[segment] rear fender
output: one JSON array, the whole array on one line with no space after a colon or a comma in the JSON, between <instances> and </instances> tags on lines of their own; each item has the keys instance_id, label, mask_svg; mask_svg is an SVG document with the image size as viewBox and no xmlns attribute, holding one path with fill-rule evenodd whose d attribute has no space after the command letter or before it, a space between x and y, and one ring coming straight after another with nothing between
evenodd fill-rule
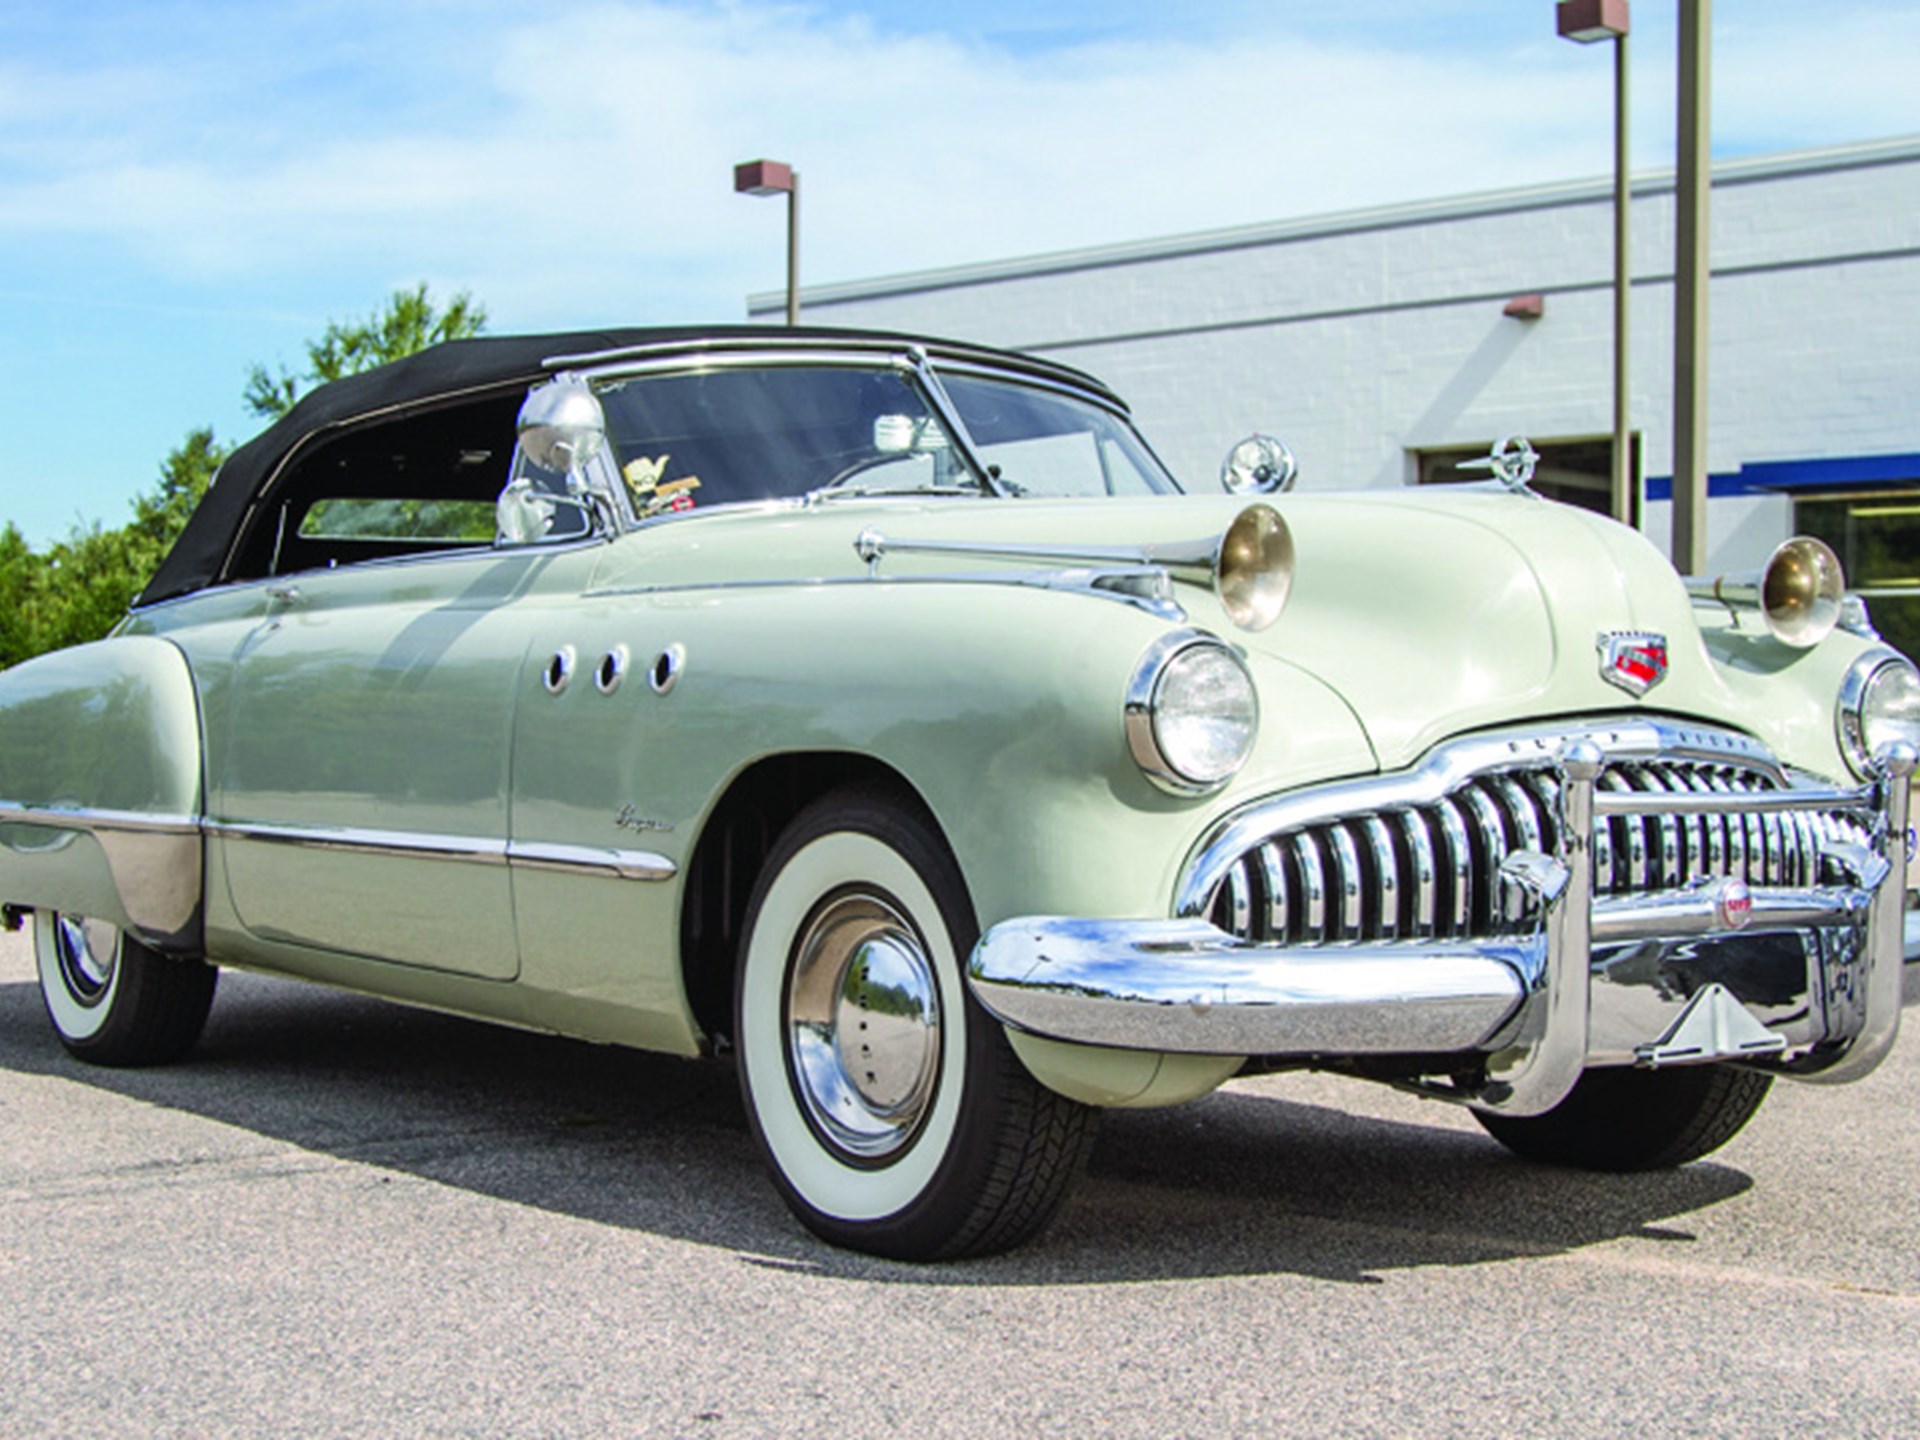
<instances>
[{"instance_id":1,"label":"rear fender","mask_svg":"<svg viewBox=\"0 0 1920 1440\"><path fill-rule=\"evenodd\" d=\"M202 944L201 727L193 682L185 657L171 642L152 637L122 636L37 657L0 674L0 900L17 907L54 909L111 920L154 948L194 954Z\"/></svg>"}]
</instances>

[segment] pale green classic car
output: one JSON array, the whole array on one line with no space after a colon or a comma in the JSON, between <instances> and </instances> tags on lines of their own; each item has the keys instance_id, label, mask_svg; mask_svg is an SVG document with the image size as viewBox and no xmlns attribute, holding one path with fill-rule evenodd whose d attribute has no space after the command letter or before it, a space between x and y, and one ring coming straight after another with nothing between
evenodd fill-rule
<instances>
[{"instance_id":1,"label":"pale green classic car","mask_svg":"<svg viewBox=\"0 0 1920 1440\"><path fill-rule=\"evenodd\" d=\"M465 340L320 389L230 459L177 546L113 636L0 674L0 902L32 931L48 1015L69 1051L105 1065L171 1060L194 1044L223 966L291 975L440 1010L680 1055L732 1054L753 1130L786 1202L821 1237L891 1257L992 1252L1032 1236L1058 1207L1105 1107L1172 1105L1245 1074L1317 1066L1464 1103L1521 1156L1610 1170L1681 1164L1726 1141L1780 1076L1849 1081L1885 1056L1899 1024L1909 779L1920 734L1920 677L1876 636L1824 546L1791 541L1757 574L1685 583L1636 532L1530 494L1524 443L1499 450L1482 485L1295 495L1284 447L1257 435L1231 452L1220 496L1185 496L1101 383L1054 363L965 345L879 334L737 327Z\"/></svg>"}]
</instances>

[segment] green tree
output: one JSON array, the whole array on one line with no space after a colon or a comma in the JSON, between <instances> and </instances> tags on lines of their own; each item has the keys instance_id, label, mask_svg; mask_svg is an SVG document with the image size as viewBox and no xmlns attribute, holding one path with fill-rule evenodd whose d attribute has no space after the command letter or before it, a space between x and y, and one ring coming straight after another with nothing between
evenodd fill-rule
<instances>
[{"instance_id":1,"label":"green tree","mask_svg":"<svg viewBox=\"0 0 1920 1440\"><path fill-rule=\"evenodd\" d=\"M32 647L34 588L42 563L10 520L0 531L0 668L36 652Z\"/></svg>"},{"instance_id":2,"label":"green tree","mask_svg":"<svg viewBox=\"0 0 1920 1440\"><path fill-rule=\"evenodd\" d=\"M75 527L66 538L38 554L10 521L0 527L0 669L52 649L100 638L116 624L165 556L233 447L218 441L211 427L195 428L163 459L155 486L133 497L131 521L111 530L96 522ZM254 413L273 419L286 412L308 386L366 370L442 341L473 336L485 329L485 311L463 291L440 309L423 284L394 293L383 308L360 323L330 323L320 339L306 345L310 368L297 378L282 367L276 377L260 365L252 366L242 398Z\"/></svg>"},{"instance_id":3,"label":"green tree","mask_svg":"<svg viewBox=\"0 0 1920 1440\"><path fill-rule=\"evenodd\" d=\"M184 440L162 462L160 477L154 489L134 497L134 519L129 528L154 545L162 556L185 524L233 447L217 442L211 427L200 427L190 431Z\"/></svg>"},{"instance_id":4,"label":"green tree","mask_svg":"<svg viewBox=\"0 0 1920 1440\"><path fill-rule=\"evenodd\" d=\"M426 282L411 289L394 291L383 308L363 321L350 324L331 322L319 340L306 342L308 369L298 376L281 364L275 373L256 363L251 369L243 397L250 411L265 418L276 419L285 414L309 387L376 367L444 341L469 338L485 330L486 312L466 291L455 294L442 309L431 300Z\"/></svg>"}]
</instances>

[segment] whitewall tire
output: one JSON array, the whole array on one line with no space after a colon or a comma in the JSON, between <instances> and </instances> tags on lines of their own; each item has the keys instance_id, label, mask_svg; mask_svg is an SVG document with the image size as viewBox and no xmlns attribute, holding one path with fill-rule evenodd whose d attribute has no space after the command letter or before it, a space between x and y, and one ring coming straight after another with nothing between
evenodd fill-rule
<instances>
[{"instance_id":1,"label":"whitewall tire","mask_svg":"<svg viewBox=\"0 0 1920 1440\"><path fill-rule=\"evenodd\" d=\"M41 909L33 915L34 948L42 998L52 1026L64 1046L77 1057L97 1064L126 1066L159 1063L178 1058L193 1046L204 1026L217 980L217 970L201 961L162 956L105 921Z\"/></svg>"},{"instance_id":2,"label":"whitewall tire","mask_svg":"<svg viewBox=\"0 0 1920 1440\"><path fill-rule=\"evenodd\" d=\"M930 821L908 797L880 790L831 795L802 812L776 842L751 901L736 974L736 1036L742 1087L753 1129L782 1195L805 1225L832 1242L896 1258L923 1259L985 1253L1017 1244L1039 1230L1053 1214L1092 1141L1094 1112L1042 1088L1020 1067L999 1027L969 997L961 971L977 931L957 868Z\"/></svg>"}]
</instances>

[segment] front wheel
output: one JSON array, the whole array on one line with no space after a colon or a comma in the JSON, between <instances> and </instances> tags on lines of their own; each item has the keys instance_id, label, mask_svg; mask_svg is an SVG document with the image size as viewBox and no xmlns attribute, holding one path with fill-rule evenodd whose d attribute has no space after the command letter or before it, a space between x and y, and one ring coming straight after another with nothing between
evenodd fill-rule
<instances>
[{"instance_id":1,"label":"front wheel","mask_svg":"<svg viewBox=\"0 0 1920 1440\"><path fill-rule=\"evenodd\" d=\"M1054 1213L1092 1143L1097 1113L1039 1086L1014 1057L1002 1031L968 995L961 969L976 929L957 866L930 824L907 798L881 790L831 795L802 812L778 839L752 896L736 974L736 1029L742 1090L755 1135L784 1199L807 1227L831 1243L894 1258L921 1260L984 1254L1010 1248L1037 1233Z\"/></svg>"},{"instance_id":2,"label":"front wheel","mask_svg":"<svg viewBox=\"0 0 1920 1440\"><path fill-rule=\"evenodd\" d=\"M138 1066L175 1060L192 1048L203 1029L217 982L218 970L202 961L162 956L106 921L41 909L34 914L34 943L40 987L46 1011L62 1044L78 1059L109 1066Z\"/></svg>"},{"instance_id":3,"label":"front wheel","mask_svg":"<svg viewBox=\"0 0 1920 1440\"><path fill-rule=\"evenodd\" d=\"M1704 1156L1729 1141L1755 1113L1771 1088L1772 1076L1721 1064L1654 1070L1607 1068L1586 1071L1560 1105L1538 1116L1516 1117L1475 1111L1476 1118L1495 1139L1525 1159L1592 1170L1626 1172L1671 1168Z\"/></svg>"}]
</instances>

